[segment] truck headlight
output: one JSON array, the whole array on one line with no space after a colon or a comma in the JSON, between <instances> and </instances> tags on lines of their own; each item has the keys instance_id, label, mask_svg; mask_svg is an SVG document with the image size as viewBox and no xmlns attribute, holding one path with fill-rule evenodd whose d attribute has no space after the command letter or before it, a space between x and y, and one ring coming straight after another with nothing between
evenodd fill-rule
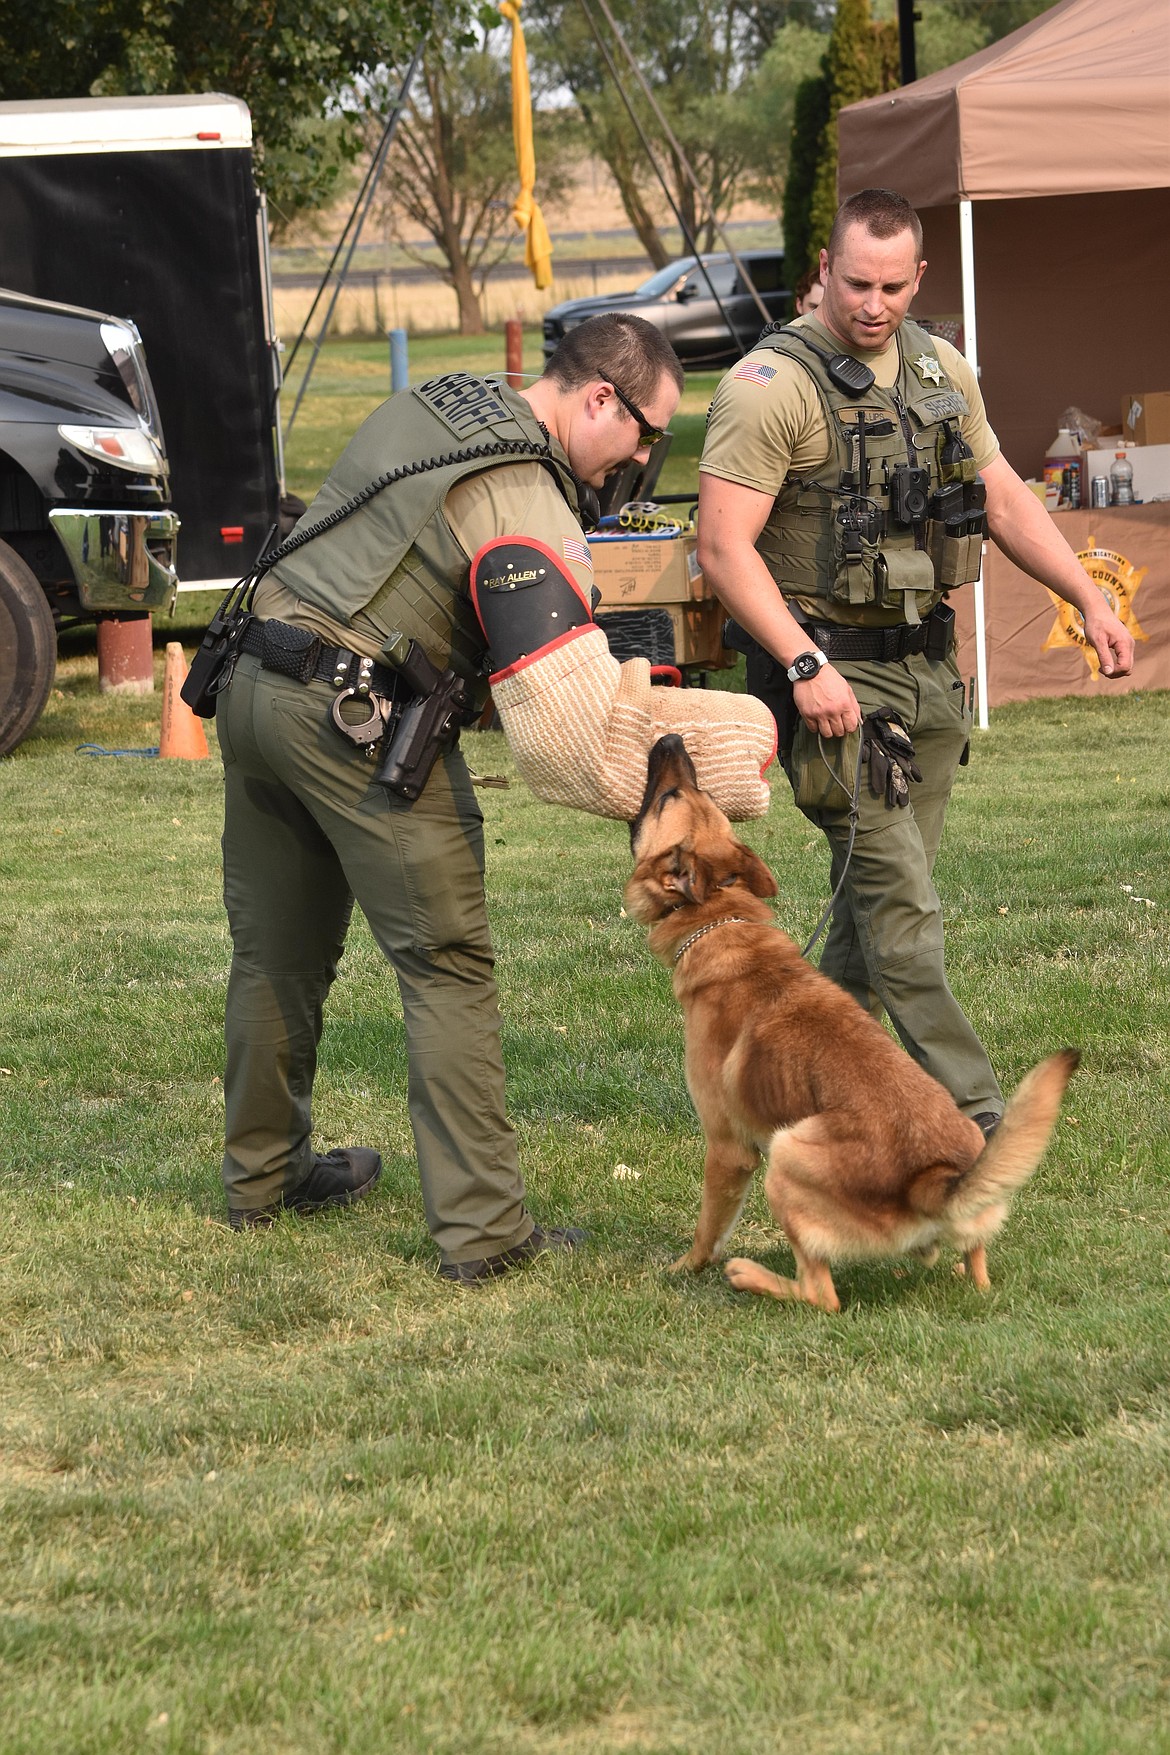
<instances>
[{"instance_id":1,"label":"truck headlight","mask_svg":"<svg viewBox=\"0 0 1170 1755\"><path fill-rule=\"evenodd\" d=\"M114 427L62 424L58 426L59 436L74 448L103 462L137 473L159 476L166 474L166 467L158 447L150 436L139 427Z\"/></svg>"}]
</instances>

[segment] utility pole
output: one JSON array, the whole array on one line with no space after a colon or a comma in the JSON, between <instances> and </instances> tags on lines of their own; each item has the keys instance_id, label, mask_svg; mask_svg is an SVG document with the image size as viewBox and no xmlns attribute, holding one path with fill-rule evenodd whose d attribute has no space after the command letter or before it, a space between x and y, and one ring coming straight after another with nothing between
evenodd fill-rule
<instances>
[{"instance_id":1,"label":"utility pole","mask_svg":"<svg viewBox=\"0 0 1170 1755\"><path fill-rule=\"evenodd\" d=\"M897 0L901 83L905 85L913 82L917 78L914 28L915 22L922 16L914 10L914 0Z\"/></svg>"}]
</instances>

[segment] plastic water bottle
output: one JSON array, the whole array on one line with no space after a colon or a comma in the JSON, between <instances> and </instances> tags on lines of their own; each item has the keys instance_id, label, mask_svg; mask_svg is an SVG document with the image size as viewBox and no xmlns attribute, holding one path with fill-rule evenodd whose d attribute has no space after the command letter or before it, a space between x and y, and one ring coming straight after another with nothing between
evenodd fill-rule
<instances>
[{"instance_id":1,"label":"plastic water bottle","mask_svg":"<svg viewBox=\"0 0 1170 1755\"><path fill-rule=\"evenodd\" d=\"M1111 504L1116 506L1134 504L1133 477L1133 467L1124 452L1117 452L1109 471Z\"/></svg>"}]
</instances>

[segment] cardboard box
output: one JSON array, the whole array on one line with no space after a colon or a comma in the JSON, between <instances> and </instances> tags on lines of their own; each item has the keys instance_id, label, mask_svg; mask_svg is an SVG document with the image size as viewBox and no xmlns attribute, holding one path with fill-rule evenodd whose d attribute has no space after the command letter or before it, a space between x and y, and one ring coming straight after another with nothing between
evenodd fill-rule
<instances>
[{"instance_id":1,"label":"cardboard box","mask_svg":"<svg viewBox=\"0 0 1170 1755\"><path fill-rule=\"evenodd\" d=\"M696 557L696 540L693 536L655 537L622 534L592 536L589 541L595 583L601 593L601 608L630 607L645 604L678 604L699 602L709 596Z\"/></svg>"},{"instance_id":2,"label":"cardboard box","mask_svg":"<svg viewBox=\"0 0 1170 1755\"><path fill-rule=\"evenodd\" d=\"M1122 399L1122 429L1124 437L1142 446L1154 446L1170 443L1170 390L1133 392Z\"/></svg>"},{"instance_id":3,"label":"cardboard box","mask_svg":"<svg viewBox=\"0 0 1170 1755\"><path fill-rule=\"evenodd\" d=\"M698 566L695 536L663 537L600 534L589 539L595 582L601 594L596 613L608 632L614 654L623 660L632 656L648 656L653 663L672 662L680 668L721 669L735 666L736 654L723 647L722 634L726 611L710 592ZM639 612L658 611L670 619L670 641L660 620L652 632ZM629 628L607 620L621 612L631 613ZM674 653L662 649L669 643Z\"/></svg>"}]
</instances>

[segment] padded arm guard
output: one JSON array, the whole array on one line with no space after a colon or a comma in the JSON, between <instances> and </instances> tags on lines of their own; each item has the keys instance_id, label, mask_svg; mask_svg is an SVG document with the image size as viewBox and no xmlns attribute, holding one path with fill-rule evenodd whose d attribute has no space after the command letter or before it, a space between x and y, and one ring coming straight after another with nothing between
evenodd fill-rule
<instances>
[{"instance_id":1,"label":"padded arm guard","mask_svg":"<svg viewBox=\"0 0 1170 1755\"><path fill-rule=\"evenodd\" d=\"M593 620L591 609L575 582L546 545L532 538L510 536L494 539L478 551L472 563L470 581L472 603L487 643L493 672L501 673Z\"/></svg>"},{"instance_id":2,"label":"padded arm guard","mask_svg":"<svg viewBox=\"0 0 1170 1755\"><path fill-rule=\"evenodd\" d=\"M629 822L637 815L645 790L649 750L659 737L671 731L682 736L697 770L699 784L733 821L759 816L767 810L771 795L762 774L776 753L776 725L769 710L756 697L711 690L651 687L649 661L635 658L621 665L611 654L603 631L586 622L491 677L494 701L519 770L532 791L546 801Z\"/></svg>"}]
</instances>

